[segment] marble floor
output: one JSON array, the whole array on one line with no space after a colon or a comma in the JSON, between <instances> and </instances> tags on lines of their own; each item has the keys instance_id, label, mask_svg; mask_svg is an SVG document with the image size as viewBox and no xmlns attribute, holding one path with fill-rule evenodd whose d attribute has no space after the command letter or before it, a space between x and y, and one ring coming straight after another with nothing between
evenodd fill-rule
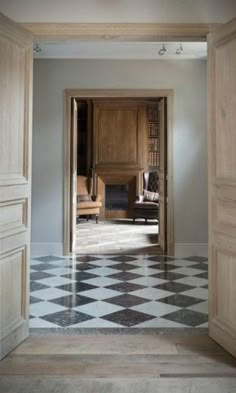
<instances>
[{"instance_id":1,"label":"marble floor","mask_svg":"<svg viewBox=\"0 0 236 393\"><path fill-rule=\"evenodd\" d=\"M81 217L77 225L76 236L76 248L74 252L82 254L114 254L118 253L133 254L156 254L160 252L158 244L158 226L156 220L149 220L146 222L142 219L134 221L135 223L130 219L123 219L100 221L97 226L94 219L87 221Z\"/></svg>"},{"instance_id":2,"label":"marble floor","mask_svg":"<svg viewBox=\"0 0 236 393\"><path fill-rule=\"evenodd\" d=\"M194 256L182 259L178 259L160 255L77 255L72 258L66 258L59 256L48 256L33 258L31 262L30 307L30 328L174 328L189 327L194 328L207 327L208 319L207 311L208 289L208 264L206 258Z\"/></svg>"}]
</instances>

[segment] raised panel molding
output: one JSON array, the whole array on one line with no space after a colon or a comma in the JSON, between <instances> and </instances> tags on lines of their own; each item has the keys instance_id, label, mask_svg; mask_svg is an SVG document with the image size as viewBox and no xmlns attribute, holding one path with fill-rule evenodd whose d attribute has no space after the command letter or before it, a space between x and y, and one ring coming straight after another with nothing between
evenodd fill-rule
<instances>
[{"instance_id":1,"label":"raised panel molding","mask_svg":"<svg viewBox=\"0 0 236 393\"><path fill-rule=\"evenodd\" d=\"M0 203L0 214L1 218L0 227L0 237L6 236L10 236L11 234L16 233L22 231L26 229L27 221L27 202L26 198L21 200L16 200L4 203Z\"/></svg>"},{"instance_id":2,"label":"raised panel molding","mask_svg":"<svg viewBox=\"0 0 236 393\"><path fill-rule=\"evenodd\" d=\"M4 254L2 257L0 254L0 269L1 273L0 298L0 320L2 324L1 327L1 335L0 339L7 337L9 333L16 329L24 323L28 314L28 300L26 300L24 295L28 281L26 278L26 271L28 270L27 261L27 253L25 247L22 247ZM12 282L12 285L6 286L2 284L5 282Z\"/></svg>"}]
</instances>

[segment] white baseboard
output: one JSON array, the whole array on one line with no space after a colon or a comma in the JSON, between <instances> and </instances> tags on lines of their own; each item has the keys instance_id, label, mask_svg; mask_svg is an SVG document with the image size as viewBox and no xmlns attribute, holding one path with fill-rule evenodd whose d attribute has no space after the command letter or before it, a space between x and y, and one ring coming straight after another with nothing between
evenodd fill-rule
<instances>
[{"instance_id":1,"label":"white baseboard","mask_svg":"<svg viewBox=\"0 0 236 393\"><path fill-rule=\"evenodd\" d=\"M31 257L43 256L52 255L62 256L63 254L63 247L62 243L31 243Z\"/></svg>"},{"instance_id":2,"label":"white baseboard","mask_svg":"<svg viewBox=\"0 0 236 393\"><path fill-rule=\"evenodd\" d=\"M197 256L208 257L208 244L206 243L176 243L175 246L175 256L178 258L185 258L191 256Z\"/></svg>"}]
</instances>

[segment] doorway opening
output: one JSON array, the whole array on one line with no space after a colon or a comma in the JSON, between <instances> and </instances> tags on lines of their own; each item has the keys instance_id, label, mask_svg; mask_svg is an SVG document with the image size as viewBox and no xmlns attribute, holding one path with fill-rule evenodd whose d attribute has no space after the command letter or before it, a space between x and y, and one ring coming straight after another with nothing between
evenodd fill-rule
<instances>
[{"instance_id":1,"label":"doorway opening","mask_svg":"<svg viewBox=\"0 0 236 393\"><path fill-rule=\"evenodd\" d=\"M65 191L67 195L64 208L64 249L66 254L70 252L78 254L96 254L100 253L115 254L136 254L140 253L151 254L166 253L173 254L173 209L171 205L172 195L171 120L172 91L164 92L163 96L154 96L153 92L138 96L122 95L109 97L109 91L105 94L107 98L96 96L85 97L73 95L66 91L66 108L70 109L66 114L66 127L67 154L65 158L66 163L70 162L68 178L65 177ZM167 195L170 202L167 207ZM94 225L96 221L99 225Z\"/></svg>"}]
</instances>

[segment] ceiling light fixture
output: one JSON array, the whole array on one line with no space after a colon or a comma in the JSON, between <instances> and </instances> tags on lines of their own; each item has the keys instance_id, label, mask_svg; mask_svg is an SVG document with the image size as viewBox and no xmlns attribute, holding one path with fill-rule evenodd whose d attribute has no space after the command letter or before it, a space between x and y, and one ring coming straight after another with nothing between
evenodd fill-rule
<instances>
[{"instance_id":1,"label":"ceiling light fixture","mask_svg":"<svg viewBox=\"0 0 236 393\"><path fill-rule=\"evenodd\" d=\"M182 44L179 44L179 45L176 50L176 54L179 55L181 55L183 52L183 48Z\"/></svg>"},{"instance_id":2,"label":"ceiling light fixture","mask_svg":"<svg viewBox=\"0 0 236 393\"><path fill-rule=\"evenodd\" d=\"M165 44L164 43L162 47L159 51L159 55L163 56L163 54L164 56L167 51L166 46L165 48Z\"/></svg>"},{"instance_id":3,"label":"ceiling light fixture","mask_svg":"<svg viewBox=\"0 0 236 393\"><path fill-rule=\"evenodd\" d=\"M38 43L36 43L33 50L34 54L38 54L42 52L42 50Z\"/></svg>"}]
</instances>

